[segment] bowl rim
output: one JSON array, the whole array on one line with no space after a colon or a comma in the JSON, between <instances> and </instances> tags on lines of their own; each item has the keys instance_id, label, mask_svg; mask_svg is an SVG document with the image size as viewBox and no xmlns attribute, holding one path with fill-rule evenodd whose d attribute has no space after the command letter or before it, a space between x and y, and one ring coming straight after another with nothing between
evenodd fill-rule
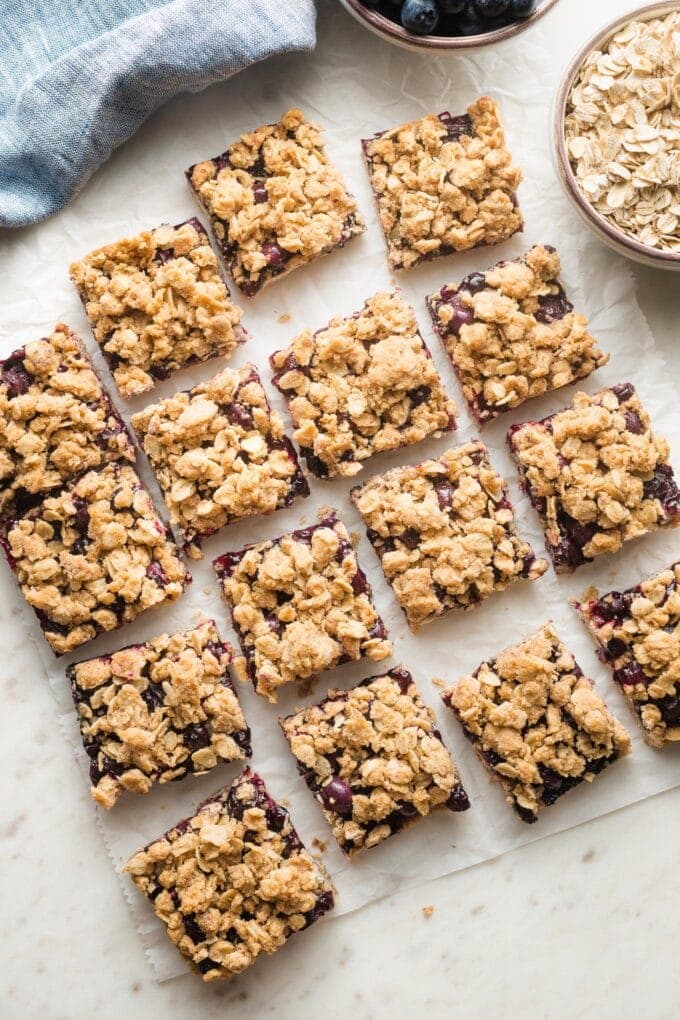
<instances>
[{"instance_id":1,"label":"bowl rim","mask_svg":"<svg viewBox=\"0 0 680 1020\"><path fill-rule=\"evenodd\" d=\"M553 114L553 145L560 176L569 195L577 205L580 211L595 229L616 245L625 247L631 253L658 267L662 264L680 266L680 253L654 248L639 241L613 225L587 201L577 182L567 152L564 127L567 103L575 78L592 50L601 49L603 44L610 42L614 35L633 20L648 21L680 10L680 0L655 0L655 2L637 6L600 29L579 49L569 64L556 93Z\"/></svg>"},{"instance_id":2,"label":"bowl rim","mask_svg":"<svg viewBox=\"0 0 680 1020\"><path fill-rule=\"evenodd\" d=\"M470 36L438 36L430 35L418 36L408 32L404 28L373 9L368 7L360 0L342 0L343 4L351 10L357 17L380 35L400 44L416 49L436 51L464 51L499 42L514 37L539 20L556 4L558 0L544 0L536 10L528 17L487 33Z\"/></svg>"}]
</instances>

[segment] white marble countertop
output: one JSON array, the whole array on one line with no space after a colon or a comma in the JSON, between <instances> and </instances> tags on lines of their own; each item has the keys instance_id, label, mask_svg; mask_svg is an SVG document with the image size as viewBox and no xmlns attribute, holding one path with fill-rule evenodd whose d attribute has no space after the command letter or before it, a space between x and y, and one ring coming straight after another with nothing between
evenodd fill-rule
<instances>
[{"instance_id":1,"label":"white marble countertop","mask_svg":"<svg viewBox=\"0 0 680 1020\"><path fill-rule=\"evenodd\" d=\"M5 933L0 971L0 1016L5 1020L111 1020L122 1012L130 1020L170 1015L205 1020L229 1015L254 1020L271 1015L299 1020L353 1018L455 1017L464 1020L565 1020L645 1017L660 1020L677 1017L679 984L673 903L680 893L675 861L680 789L523 848L501 858L397 895L313 930L233 983L204 986L192 975L159 985L148 965L96 827L89 795L56 722L56 705L35 649L26 643L16 649L16 626L5 606L0 604L5 665L0 671L0 735L5 751L0 797L0 889ZM639 301L672 373L680 380L677 324L680 320L680 278L635 267ZM545 19L545 40L563 65L584 36L629 7L628 0L599 0L591 5L564 1ZM96 189L103 195L117 160L140 157L176 107L201 117L202 96L178 99L149 122L90 183L79 203ZM0 237L0 259L22 260L26 231ZM513 42L521 75L522 38ZM420 909L428 904L435 910L427 920ZM13 582L2 570L0 588Z\"/></svg>"}]
</instances>

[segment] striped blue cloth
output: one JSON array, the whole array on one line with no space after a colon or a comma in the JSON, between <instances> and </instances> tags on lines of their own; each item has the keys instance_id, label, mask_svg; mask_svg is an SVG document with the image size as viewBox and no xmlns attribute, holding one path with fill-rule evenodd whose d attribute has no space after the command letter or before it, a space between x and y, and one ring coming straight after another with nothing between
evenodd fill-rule
<instances>
[{"instance_id":1,"label":"striped blue cloth","mask_svg":"<svg viewBox=\"0 0 680 1020\"><path fill-rule=\"evenodd\" d=\"M149 114L178 92L199 90L277 52L311 50L315 40L315 13L313 0L0 0L0 226L15 227L42 220L66 204L119 144L131 136Z\"/></svg>"}]
</instances>

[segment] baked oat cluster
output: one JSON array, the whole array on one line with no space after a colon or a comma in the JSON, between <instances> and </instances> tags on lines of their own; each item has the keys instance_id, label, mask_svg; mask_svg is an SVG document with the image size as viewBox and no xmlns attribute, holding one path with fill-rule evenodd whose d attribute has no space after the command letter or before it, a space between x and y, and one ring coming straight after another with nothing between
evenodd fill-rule
<instances>
[{"instance_id":1,"label":"baked oat cluster","mask_svg":"<svg viewBox=\"0 0 680 1020\"><path fill-rule=\"evenodd\" d=\"M612 666L614 679L620 686L629 706L641 723L645 740L651 747L660 748L680 740L680 561L625 591L611 591L601 596L595 591L589 591L582 601L573 603L601 647L601 658Z\"/></svg>"},{"instance_id":2,"label":"baked oat cluster","mask_svg":"<svg viewBox=\"0 0 680 1020\"><path fill-rule=\"evenodd\" d=\"M427 299L435 330L442 340L475 420L481 425L526 401L584 378L609 361L609 356L601 352L594 337L588 332L586 316L575 313L559 280L560 258L551 246L535 246L524 257L499 263L485 273L474 272L458 286L447 285Z\"/></svg>"},{"instance_id":3,"label":"baked oat cluster","mask_svg":"<svg viewBox=\"0 0 680 1020\"><path fill-rule=\"evenodd\" d=\"M275 703L281 685L310 678L339 664L367 657L375 661L387 659L393 651L385 627L373 604L370 586L360 567L346 528L330 510L319 524L234 552L229 552L213 562L241 644L244 657L235 660L234 666L240 679L251 679L258 694Z\"/></svg>"},{"instance_id":4,"label":"baked oat cluster","mask_svg":"<svg viewBox=\"0 0 680 1020\"><path fill-rule=\"evenodd\" d=\"M531 547L518 536L505 482L493 469L483 443L476 441L445 452L440 459L426 461L418 465L395 468L352 490L353 499L366 525L368 537L380 558L384 574L391 586L413 630L454 608L471 609L495 591L500 591L519 578L537 579L548 569L547 561L535 558Z\"/></svg>"},{"instance_id":5,"label":"baked oat cluster","mask_svg":"<svg viewBox=\"0 0 680 1020\"><path fill-rule=\"evenodd\" d=\"M316 333L307 330L297 336L288 348L277 352L269 359L275 371L274 382L286 397L296 429L294 436L312 472L319 477L352 476L360 471L364 460L376 453L398 449L455 428L455 405L447 398L440 379L421 336L413 309L397 292L380 292L366 302L362 310L347 318L337 317Z\"/></svg>"},{"instance_id":6,"label":"baked oat cluster","mask_svg":"<svg viewBox=\"0 0 680 1020\"><path fill-rule=\"evenodd\" d=\"M544 526L546 545L558 573L568 572L604 553L615 553L624 542L667 525L680 525L680 495L669 460L669 449L666 440L652 433L649 418L631 384L625 383L601 390L593 396L579 392L569 407L541 421L512 426L507 435L510 449L518 465L523 484Z\"/></svg>"},{"instance_id":7,"label":"baked oat cluster","mask_svg":"<svg viewBox=\"0 0 680 1020\"><path fill-rule=\"evenodd\" d=\"M680 86L677 79L680 62L680 11L674 9L661 18L629 21L603 48L591 51L577 75L566 103L565 136L568 154L578 187L594 209L614 226L641 243L661 251L680 252Z\"/></svg>"},{"instance_id":8,"label":"baked oat cluster","mask_svg":"<svg viewBox=\"0 0 680 1020\"><path fill-rule=\"evenodd\" d=\"M233 521L255 514L268 513L291 504L296 497L309 495L309 490L291 442L285 435L280 417L271 408L254 365L235 370L226 369L207 381L146 408L131 418L131 422L159 480L172 520L180 530L190 555L200 559L200 541Z\"/></svg>"},{"instance_id":9,"label":"baked oat cluster","mask_svg":"<svg viewBox=\"0 0 680 1020\"><path fill-rule=\"evenodd\" d=\"M110 631L136 618L141 612L163 602L178 599L190 578L137 473L129 465L111 464L98 471L90 471L65 487L58 495L48 497L22 517L10 520L1 541L25 599L34 609L47 640L56 654L69 652L104 631Z\"/></svg>"},{"instance_id":10,"label":"baked oat cluster","mask_svg":"<svg viewBox=\"0 0 680 1020\"><path fill-rule=\"evenodd\" d=\"M201 804L193 817L184 820L133 856L124 867L136 885L150 900L158 917L165 924L169 938L205 981L233 977L248 968L262 953L271 954L283 946L289 937L312 924L334 906L333 888L321 865L304 848L286 810L270 797L261 778L247 768L234 782Z\"/></svg>"},{"instance_id":11,"label":"baked oat cluster","mask_svg":"<svg viewBox=\"0 0 680 1020\"><path fill-rule=\"evenodd\" d=\"M213 230L233 279L244 294L251 296L272 280L337 248L365 230L365 224L337 169L328 161L320 129L307 121L299 109L290 109L278 123L266 125L244 135L221 155L190 167L186 176L197 198L208 214Z\"/></svg>"},{"instance_id":12,"label":"baked oat cluster","mask_svg":"<svg viewBox=\"0 0 680 1020\"><path fill-rule=\"evenodd\" d=\"M280 721L302 775L319 802L342 850L350 856L365 848L373 847L432 811L445 806L456 812L466 810L470 805L455 766L436 726L434 712L424 704L409 672L400 666L383 675L369 678L349 691L334 690L321 702Z\"/></svg>"},{"instance_id":13,"label":"baked oat cluster","mask_svg":"<svg viewBox=\"0 0 680 1020\"><path fill-rule=\"evenodd\" d=\"M134 449L124 425L95 373L81 340L65 324L57 324L51 334L16 350L0 363L0 515L23 512L46 493L58 488L79 473L118 459L134 461Z\"/></svg>"},{"instance_id":14,"label":"baked oat cluster","mask_svg":"<svg viewBox=\"0 0 680 1020\"><path fill-rule=\"evenodd\" d=\"M517 202L516 193L522 178L507 149L497 104L488 97L481 97L469 106L466 114L454 117L447 113L428 116L393 129L362 142L387 248L389 266L395 270L408 269L425 260L483 245L496 245L522 229L523 221Z\"/></svg>"},{"instance_id":15,"label":"baked oat cluster","mask_svg":"<svg viewBox=\"0 0 680 1020\"><path fill-rule=\"evenodd\" d=\"M630 739L626 731L611 714L551 625L547 624L524 642L503 651L443 694L444 701L453 710L481 760L493 777L500 781L510 803L522 821L533 823L541 811L584 780L589 782L608 765L631 751Z\"/></svg>"},{"instance_id":16,"label":"baked oat cluster","mask_svg":"<svg viewBox=\"0 0 680 1020\"><path fill-rule=\"evenodd\" d=\"M83 302L95 336L110 367L118 389L123 397L130 398L151 389L157 381L188 365L218 356L230 357L235 347L247 337L240 324L241 310L232 302L205 230L196 218L175 226L163 225L98 249L71 265L70 272Z\"/></svg>"},{"instance_id":17,"label":"baked oat cluster","mask_svg":"<svg viewBox=\"0 0 680 1020\"><path fill-rule=\"evenodd\" d=\"M227 670L232 658L230 645L220 640L214 621L208 621L189 631L159 637L72 665L67 671L78 716L83 743L90 758L91 793L96 803L109 810L124 791L146 795L155 782L165 783L182 779L189 774L202 775L219 764L250 756L250 734Z\"/></svg>"}]
</instances>

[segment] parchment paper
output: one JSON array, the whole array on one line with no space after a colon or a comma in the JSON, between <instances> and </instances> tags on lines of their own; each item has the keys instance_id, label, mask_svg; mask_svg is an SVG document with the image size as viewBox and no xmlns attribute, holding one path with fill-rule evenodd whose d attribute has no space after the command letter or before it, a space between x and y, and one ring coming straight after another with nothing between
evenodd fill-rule
<instances>
[{"instance_id":1,"label":"parchment paper","mask_svg":"<svg viewBox=\"0 0 680 1020\"><path fill-rule=\"evenodd\" d=\"M541 242L558 246L569 296L590 317L592 329L612 361L580 387L592 392L609 383L633 380L650 412L656 429L668 437L680 468L680 421L675 390L637 304L627 264L586 235L561 194L549 155L549 104L560 70L545 59L541 26L511 44L469 59L420 57L389 47L362 30L330 1L320 8L320 44L314 57L273 60L199 96L180 98L155 117L94 179L79 200L57 218L25 234L19 262L9 268L14 304L3 309L2 353L43 334L61 318L80 332L110 382L67 274L68 262L99 245L161 222L177 222L197 212L181 176L185 166L223 150L241 132L275 119L293 104L326 126L329 152L342 169L369 222L367 235L246 303L244 322L253 337L231 364L256 363L274 403L286 416L284 404L270 383L267 356L305 327L320 328L333 314L353 312L371 293L391 284L358 139L431 111L461 112L484 91L499 99L511 150L526 174L519 196L526 220L526 232L501 247L437 261L399 278L403 293L413 304L435 360L460 409L459 433L371 461L360 478L403 462L415 463L476 435L448 362L430 327L423 296L442 285ZM2 573L3 592L21 608L22 638L39 644L59 706L62 725L87 775L87 766L64 673L69 663L214 616L223 636L235 641L211 566L213 556L314 521L317 507L330 504L360 537L358 553L395 644L395 660L411 669L425 699L434 707L446 741L460 765L473 808L461 816L442 811L348 863L335 845L319 809L298 774L275 719L302 704L320 700L330 686L347 686L388 666L367 661L324 674L308 697L284 691L277 709L256 696L248 685L238 688L253 734L254 764L275 796L289 804L294 822L308 847L315 836L329 845L323 857L337 887L337 906L330 920L405 886L456 871L672 787L680 781L680 752L648 750L607 669L598 662L590 639L566 601L593 583L604 589L627 586L671 562L680 552L678 532L665 531L630 544L620 553L558 579L552 571L536 584L518 583L469 614L451 614L412 636L386 582L348 495L353 479L324 484L311 478L312 496L285 511L230 527L206 543L204 561L190 564L194 584L176 604L149 612L122 631L106 635L67 658L54 660L7 570ZM436 676L452 681L537 628L549 617L634 739L634 754L552 806L532 828L517 820L496 784L491 784L431 681ZM127 794L110 813L92 808L116 870L139 847L191 812L199 801L235 777L238 765L220 767L202 779L161 787L141 799ZM568 403L574 387L528 404L482 430L495 467L510 480L521 533L543 553L542 531L519 488L503 439L512 422L542 416ZM187 970L147 903L123 875L122 885L159 981ZM224 363L216 361L173 377L124 409L125 415L219 370ZM163 505L146 461L140 454L139 467L159 506Z\"/></svg>"}]
</instances>

